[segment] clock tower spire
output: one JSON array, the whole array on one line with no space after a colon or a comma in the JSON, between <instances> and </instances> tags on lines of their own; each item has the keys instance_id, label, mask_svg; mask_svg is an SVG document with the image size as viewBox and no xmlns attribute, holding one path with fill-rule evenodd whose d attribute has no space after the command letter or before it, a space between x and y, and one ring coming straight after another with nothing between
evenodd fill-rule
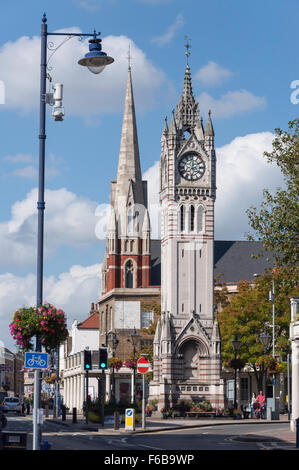
<instances>
[{"instance_id":1,"label":"clock tower spire","mask_svg":"<svg viewBox=\"0 0 299 470\"><path fill-rule=\"evenodd\" d=\"M214 132L210 112L205 130L199 112L199 106L193 94L189 61L189 42L187 37L186 51L187 63L185 70L183 90L174 116L173 111L169 129L163 131L160 164L160 199L162 220L161 225L161 298L162 324L167 324L167 350L160 333L155 336L156 343L160 334L160 349L156 344L155 349L154 379L151 385L151 397L158 397L160 407L171 406L180 399L190 399L204 397L215 406L223 406L224 393L223 384L220 378L221 359L220 336L215 334L216 328L214 315L214 281L213 277L214 265L213 255L214 243L214 206L216 195L216 156L214 148ZM168 372L166 382L163 373L167 368Z\"/></svg>"}]
</instances>

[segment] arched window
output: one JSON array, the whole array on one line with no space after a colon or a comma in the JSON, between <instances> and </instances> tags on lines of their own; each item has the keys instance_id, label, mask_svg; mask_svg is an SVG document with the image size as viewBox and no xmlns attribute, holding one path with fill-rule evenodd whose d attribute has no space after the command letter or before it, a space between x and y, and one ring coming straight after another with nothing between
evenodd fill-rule
<instances>
[{"instance_id":1,"label":"arched window","mask_svg":"<svg viewBox=\"0 0 299 470\"><path fill-rule=\"evenodd\" d=\"M197 230L198 232L202 232L203 230L203 218L204 210L202 206L200 206L198 207L197 216Z\"/></svg>"},{"instance_id":2,"label":"arched window","mask_svg":"<svg viewBox=\"0 0 299 470\"><path fill-rule=\"evenodd\" d=\"M194 231L194 227L195 211L193 204L190 208L190 231L192 232Z\"/></svg>"},{"instance_id":3,"label":"arched window","mask_svg":"<svg viewBox=\"0 0 299 470\"><path fill-rule=\"evenodd\" d=\"M132 211L131 206L128 211L128 233L131 233L133 230L132 224L133 226L132 217Z\"/></svg>"},{"instance_id":4,"label":"arched window","mask_svg":"<svg viewBox=\"0 0 299 470\"><path fill-rule=\"evenodd\" d=\"M185 209L183 205L180 208L180 231L183 232L185 228Z\"/></svg>"},{"instance_id":5,"label":"arched window","mask_svg":"<svg viewBox=\"0 0 299 470\"><path fill-rule=\"evenodd\" d=\"M128 288L133 288L133 274L134 270L132 261L130 259L125 265L125 287Z\"/></svg>"},{"instance_id":6,"label":"arched window","mask_svg":"<svg viewBox=\"0 0 299 470\"><path fill-rule=\"evenodd\" d=\"M139 222L140 216L139 211L136 211L134 215L134 228L135 232L139 233L139 224L140 226Z\"/></svg>"}]
</instances>

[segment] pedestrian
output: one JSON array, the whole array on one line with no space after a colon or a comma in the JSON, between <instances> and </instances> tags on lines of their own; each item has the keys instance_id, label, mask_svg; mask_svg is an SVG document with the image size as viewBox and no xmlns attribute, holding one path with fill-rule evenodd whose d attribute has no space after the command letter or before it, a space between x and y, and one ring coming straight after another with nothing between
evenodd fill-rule
<instances>
[{"instance_id":1,"label":"pedestrian","mask_svg":"<svg viewBox=\"0 0 299 470\"><path fill-rule=\"evenodd\" d=\"M30 414L30 402L28 401L26 405L27 416L28 415Z\"/></svg>"},{"instance_id":2,"label":"pedestrian","mask_svg":"<svg viewBox=\"0 0 299 470\"><path fill-rule=\"evenodd\" d=\"M250 403L250 407L251 419L253 419L254 408L253 406L256 401L257 397L256 398L256 393L253 392L252 395Z\"/></svg>"},{"instance_id":3,"label":"pedestrian","mask_svg":"<svg viewBox=\"0 0 299 470\"><path fill-rule=\"evenodd\" d=\"M25 414L25 402L23 398L21 405L22 407L22 414Z\"/></svg>"},{"instance_id":4,"label":"pedestrian","mask_svg":"<svg viewBox=\"0 0 299 470\"><path fill-rule=\"evenodd\" d=\"M260 407L260 411L261 419L264 419L265 413L265 405L266 399L265 394L264 396L262 389L259 393L259 394L256 401L259 403Z\"/></svg>"}]
</instances>

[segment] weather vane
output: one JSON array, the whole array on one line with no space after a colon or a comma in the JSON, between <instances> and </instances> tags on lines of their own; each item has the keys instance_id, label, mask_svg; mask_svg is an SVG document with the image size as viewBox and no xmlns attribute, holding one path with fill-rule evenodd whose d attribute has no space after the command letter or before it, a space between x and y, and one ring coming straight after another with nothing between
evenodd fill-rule
<instances>
[{"instance_id":1,"label":"weather vane","mask_svg":"<svg viewBox=\"0 0 299 470\"><path fill-rule=\"evenodd\" d=\"M189 48L190 50L191 46L189 43L189 39L187 35L184 38L186 42L185 46L186 50L185 54L187 58L187 65L189 65L188 58L189 60L190 53Z\"/></svg>"}]
</instances>

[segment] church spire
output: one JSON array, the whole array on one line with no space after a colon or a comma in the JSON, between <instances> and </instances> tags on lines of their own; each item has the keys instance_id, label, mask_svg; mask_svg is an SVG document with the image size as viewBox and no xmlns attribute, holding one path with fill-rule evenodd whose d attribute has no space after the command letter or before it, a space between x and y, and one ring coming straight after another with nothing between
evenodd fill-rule
<instances>
[{"instance_id":1,"label":"church spire","mask_svg":"<svg viewBox=\"0 0 299 470\"><path fill-rule=\"evenodd\" d=\"M135 109L133 92L131 70L130 64L128 70L127 86L123 119L121 140L118 166L117 181L132 179L134 181L141 181L141 173L138 140L136 121Z\"/></svg>"},{"instance_id":2,"label":"church spire","mask_svg":"<svg viewBox=\"0 0 299 470\"><path fill-rule=\"evenodd\" d=\"M188 131L189 133L193 132L196 122L198 119L198 106L193 95L191 76L190 65L189 67L188 59L190 54L189 50L190 46L188 41L188 37L184 37L187 41L186 46L185 44L186 49L187 63L185 71L183 91L181 97L179 104L177 105L176 114L176 119L177 123L180 123L181 131Z\"/></svg>"}]
</instances>

